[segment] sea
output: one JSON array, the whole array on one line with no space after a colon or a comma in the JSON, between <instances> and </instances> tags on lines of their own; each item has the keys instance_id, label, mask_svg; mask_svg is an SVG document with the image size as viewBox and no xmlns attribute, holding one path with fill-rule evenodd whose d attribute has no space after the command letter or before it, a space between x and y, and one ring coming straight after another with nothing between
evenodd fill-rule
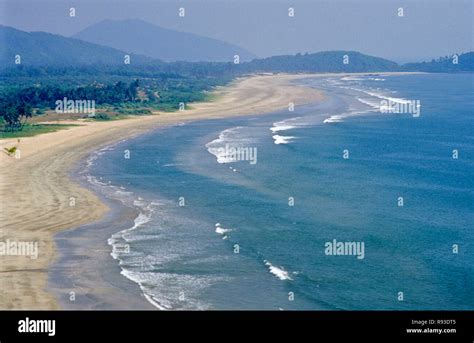
<instances>
[{"instance_id":1,"label":"sea","mask_svg":"<svg viewBox=\"0 0 474 343\"><path fill-rule=\"evenodd\" d=\"M139 213L124 231L119 229L104 242L124 278L132 280L152 305L161 310L469 310L474 309L474 74L421 74L401 75L368 74L311 77L297 82L324 91L324 101L303 106L293 105L271 114L191 122L157 129L149 133L108 146L92 154L85 163L83 174L95 190Z\"/></svg>"}]
</instances>

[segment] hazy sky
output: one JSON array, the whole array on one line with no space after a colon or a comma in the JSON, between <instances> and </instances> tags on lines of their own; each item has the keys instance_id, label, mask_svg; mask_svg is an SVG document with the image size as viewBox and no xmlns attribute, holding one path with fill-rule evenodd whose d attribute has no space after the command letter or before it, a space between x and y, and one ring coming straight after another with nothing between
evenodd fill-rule
<instances>
[{"instance_id":1,"label":"hazy sky","mask_svg":"<svg viewBox=\"0 0 474 343\"><path fill-rule=\"evenodd\" d=\"M166 1L152 0L125 1L120 0L0 0L0 23L27 31L45 31L69 36L103 19L122 19L139 18L163 27L185 31L223 40L242 46L260 57L301 52L314 52L328 50L353 50L402 62L420 60L474 49L474 0L362 0L342 1L336 0L288 1L254 0L235 1L227 0L170 0ZM184 7L186 11L184 19L178 16L178 7ZM76 7L76 18L69 17L69 7ZM294 7L296 15L292 18L288 16L288 7ZM397 11L402 6L405 15L399 18Z\"/></svg>"}]
</instances>

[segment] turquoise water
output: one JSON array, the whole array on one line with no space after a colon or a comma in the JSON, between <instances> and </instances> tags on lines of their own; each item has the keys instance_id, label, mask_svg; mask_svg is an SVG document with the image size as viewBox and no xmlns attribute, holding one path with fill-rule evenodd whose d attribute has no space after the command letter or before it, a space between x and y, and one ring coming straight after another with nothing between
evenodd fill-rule
<instances>
[{"instance_id":1,"label":"turquoise water","mask_svg":"<svg viewBox=\"0 0 474 343\"><path fill-rule=\"evenodd\" d=\"M310 309L318 310L425 309L474 309L474 154L474 74L436 74L428 75L333 77L304 80L307 85L326 90L326 101L264 116L189 123L159 130L104 150L91 158L90 172L108 194L141 211L132 228L115 234L108 242L125 276L138 283L148 300L161 309ZM377 106L388 98L400 104L412 99L421 101L420 117L409 113L380 113ZM364 255L326 255L325 244L332 241L364 243ZM257 154L235 161L222 151L224 146L243 147ZM457 150L458 158L453 158L453 150Z\"/></svg>"}]
</instances>

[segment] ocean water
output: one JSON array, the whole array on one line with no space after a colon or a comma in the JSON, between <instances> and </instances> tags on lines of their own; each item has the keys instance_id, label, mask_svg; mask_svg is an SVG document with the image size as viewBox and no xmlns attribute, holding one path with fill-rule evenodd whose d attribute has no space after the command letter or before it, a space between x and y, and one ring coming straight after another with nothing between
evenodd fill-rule
<instances>
[{"instance_id":1,"label":"ocean water","mask_svg":"<svg viewBox=\"0 0 474 343\"><path fill-rule=\"evenodd\" d=\"M88 160L89 179L109 196L119 199L127 206L138 208L140 213L130 228L116 233L106 242L125 276L138 284L147 299L159 309L266 309L273 310L474 309L474 74L427 74L423 75L331 77L307 79L301 82L326 91L324 102L262 116L195 122L164 128L101 150ZM326 246L333 241L363 243L363 254L328 255ZM419 100L419 113L380 113L383 100L390 101L391 111L411 100Z\"/></svg>"}]
</instances>

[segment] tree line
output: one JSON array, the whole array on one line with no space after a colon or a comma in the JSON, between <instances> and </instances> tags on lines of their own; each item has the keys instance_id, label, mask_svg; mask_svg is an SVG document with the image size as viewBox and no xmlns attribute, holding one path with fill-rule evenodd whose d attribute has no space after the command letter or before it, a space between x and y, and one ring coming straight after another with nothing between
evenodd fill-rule
<instances>
[{"instance_id":1,"label":"tree line","mask_svg":"<svg viewBox=\"0 0 474 343\"><path fill-rule=\"evenodd\" d=\"M3 119L5 124L4 130L8 132L18 131L22 130L27 120L33 116L33 108L54 108L56 101L65 98L79 100L94 100L98 104L113 104L125 102L136 102L139 84L139 80L137 79L129 83L120 81L111 85L107 85L96 83L80 87L65 89L55 85L51 85L41 86L37 85L24 88L11 88L0 94L0 115Z\"/></svg>"}]
</instances>

